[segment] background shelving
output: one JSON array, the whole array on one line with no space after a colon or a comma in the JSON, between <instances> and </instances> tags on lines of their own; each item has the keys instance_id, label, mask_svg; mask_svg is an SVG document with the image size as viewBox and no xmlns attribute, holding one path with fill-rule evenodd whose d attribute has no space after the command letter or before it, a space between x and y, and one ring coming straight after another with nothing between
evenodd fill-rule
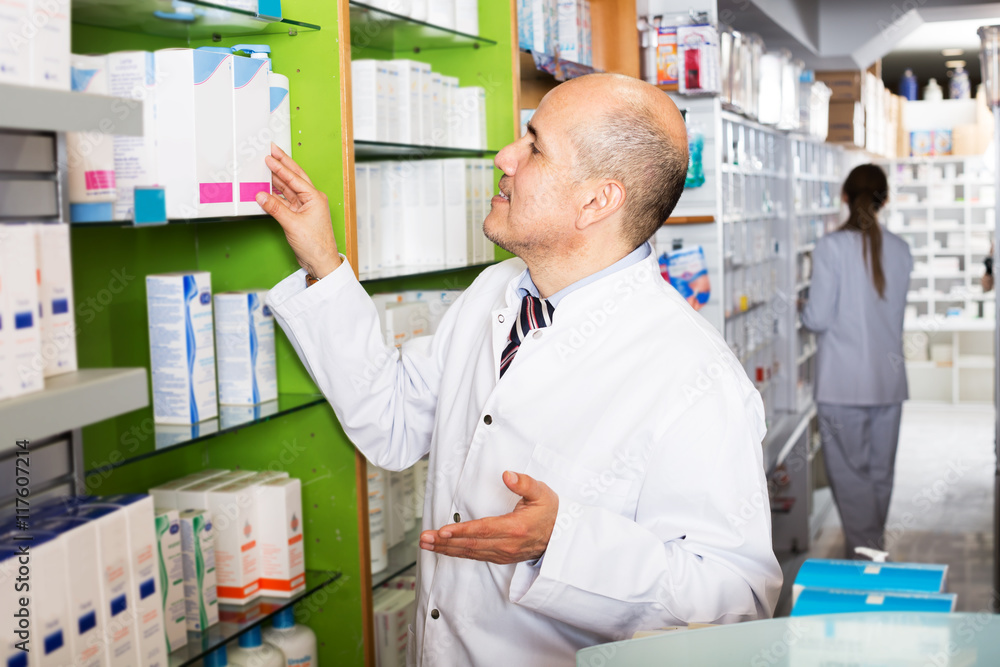
<instances>
[{"instance_id":1,"label":"background shelving","mask_svg":"<svg viewBox=\"0 0 1000 667\"><path fill-rule=\"evenodd\" d=\"M906 333L904 340L911 399L954 403L993 401L992 365L984 362L985 356L991 354L990 344L995 316L992 300L982 292L981 279L985 269L983 261L989 254L995 228L995 191L991 168L982 156L913 158L882 162L890 178L890 200L886 207L886 218L889 229L903 238L911 247L914 265L908 297Z\"/></svg>"}]
</instances>

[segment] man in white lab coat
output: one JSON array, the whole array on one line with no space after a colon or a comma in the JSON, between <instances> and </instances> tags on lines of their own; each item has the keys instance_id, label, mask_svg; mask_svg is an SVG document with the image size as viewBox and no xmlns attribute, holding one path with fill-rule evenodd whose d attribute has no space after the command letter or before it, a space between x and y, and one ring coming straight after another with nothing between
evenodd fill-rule
<instances>
[{"instance_id":1,"label":"man in white lab coat","mask_svg":"<svg viewBox=\"0 0 1000 667\"><path fill-rule=\"evenodd\" d=\"M410 639L410 665L571 665L579 648L631 636L635 631L692 622L727 623L771 616L782 579L771 545L769 506L760 447L765 431L762 401L721 336L662 278L648 239L669 215L681 193L687 166L686 133L682 118L668 97L646 83L616 75L591 75L556 87L540 104L524 137L500 151L494 163L504 172L483 229L494 242L519 256L485 270L446 313L435 335L407 341L400 350L384 345L375 307L336 248L327 201L292 160L276 149L268 161L284 200L263 194L258 202L279 221L303 269L273 288L267 300L312 376L332 405L346 433L373 464L392 470L404 469L431 453L420 548L418 608Z\"/></svg>"}]
</instances>

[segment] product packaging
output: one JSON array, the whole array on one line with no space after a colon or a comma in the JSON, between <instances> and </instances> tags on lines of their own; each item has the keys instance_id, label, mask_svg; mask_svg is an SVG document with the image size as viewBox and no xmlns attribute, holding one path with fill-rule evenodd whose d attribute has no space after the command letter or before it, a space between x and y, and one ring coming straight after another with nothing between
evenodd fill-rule
<instances>
[{"instance_id":1,"label":"product packaging","mask_svg":"<svg viewBox=\"0 0 1000 667\"><path fill-rule=\"evenodd\" d=\"M286 667L286 658L280 649L263 641L260 624L252 627L238 637L237 646L229 650L227 657L230 665L237 667Z\"/></svg>"},{"instance_id":2,"label":"product packaging","mask_svg":"<svg viewBox=\"0 0 1000 667\"><path fill-rule=\"evenodd\" d=\"M679 70L678 55L677 26L666 27L662 26L657 29L656 59L657 67L657 84L674 87L678 86L679 82L678 74Z\"/></svg>"},{"instance_id":3,"label":"product packaging","mask_svg":"<svg viewBox=\"0 0 1000 667\"><path fill-rule=\"evenodd\" d=\"M68 225L60 223L35 224L36 254L38 277L41 353L44 377L49 377L77 370L77 362L72 279L69 232Z\"/></svg>"},{"instance_id":4,"label":"product packaging","mask_svg":"<svg viewBox=\"0 0 1000 667\"><path fill-rule=\"evenodd\" d=\"M661 266L665 265L668 272L670 283L692 307L699 311L708 301L710 296L710 284L704 252L701 246L694 246L676 250L666 253L660 259Z\"/></svg>"},{"instance_id":5,"label":"product packaging","mask_svg":"<svg viewBox=\"0 0 1000 667\"><path fill-rule=\"evenodd\" d=\"M452 30L456 29L455 18L456 0L431 0L428 4L428 15L427 22L433 25L437 25Z\"/></svg>"},{"instance_id":6,"label":"product packaging","mask_svg":"<svg viewBox=\"0 0 1000 667\"><path fill-rule=\"evenodd\" d=\"M443 189L442 200L443 206L444 262L445 266L463 266L468 264L467 250L469 227L467 223L466 201L467 185L466 161L462 159L441 160Z\"/></svg>"},{"instance_id":7,"label":"product packaging","mask_svg":"<svg viewBox=\"0 0 1000 667\"><path fill-rule=\"evenodd\" d=\"M388 548L386 532L386 491L385 486L386 472L368 462L367 467L369 502L369 525L371 564L372 574L378 573L388 567Z\"/></svg>"},{"instance_id":8,"label":"product packaging","mask_svg":"<svg viewBox=\"0 0 1000 667\"><path fill-rule=\"evenodd\" d=\"M256 197L259 192L269 193L271 189L271 173L265 161L266 156L270 155L272 138L270 126L271 111L270 60L265 57L248 57L236 56L233 60L233 117L235 160L234 189L235 215L253 215L262 214L263 210L256 202Z\"/></svg>"},{"instance_id":9,"label":"product packaging","mask_svg":"<svg viewBox=\"0 0 1000 667\"><path fill-rule=\"evenodd\" d=\"M99 220L111 220L116 193L114 150L113 136L98 131L88 132L66 132L66 141L68 184L68 192L71 209L71 219L80 221ZM74 55L71 59L71 85L74 92L95 95L110 95L107 57L103 55Z\"/></svg>"},{"instance_id":10,"label":"product packaging","mask_svg":"<svg viewBox=\"0 0 1000 667\"><path fill-rule=\"evenodd\" d=\"M1 224L0 229L0 399L42 390L44 386L40 323L38 318L39 298L35 244L35 230L32 225L14 224Z\"/></svg>"},{"instance_id":11,"label":"product packaging","mask_svg":"<svg viewBox=\"0 0 1000 667\"><path fill-rule=\"evenodd\" d=\"M270 309L264 303L265 291L240 291L219 293L215 295L215 313L219 403L235 405L252 405L277 399L277 382L276 377L274 319Z\"/></svg>"},{"instance_id":12,"label":"product packaging","mask_svg":"<svg viewBox=\"0 0 1000 667\"><path fill-rule=\"evenodd\" d=\"M168 667L168 657L158 567L156 527L152 496L144 494L120 494L93 498L94 505L116 507L125 515L126 521L132 600L130 612L133 617L141 665L145 667Z\"/></svg>"},{"instance_id":13,"label":"product packaging","mask_svg":"<svg viewBox=\"0 0 1000 667\"><path fill-rule=\"evenodd\" d=\"M143 135L138 137L115 135L113 139L116 193L112 219L120 221L130 221L142 218L150 203L141 196L136 200L136 188L147 189L158 185L155 112L156 73L153 53L144 51L122 51L108 54L107 59L109 94L134 101L124 103L123 108L130 113L137 113L138 102L142 103Z\"/></svg>"},{"instance_id":14,"label":"product packaging","mask_svg":"<svg viewBox=\"0 0 1000 667\"><path fill-rule=\"evenodd\" d=\"M36 0L31 3L31 22L33 27L21 47L30 49L31 73L31 86L57 89L66 91L71 90L71 0L48 0L41 2Z\"/></svg>"},{"instance_id":15,"label":"product packaging","mask_svg":"<svg viewBox=\"0 0 1000 667\"><path fill-rule=\"evenodd\" d=\"M300 479L285 477L260 482L255 488L259 531L260 574L261 594L275 597L290 597L305 589L305 574L301 485Z\"/></svg>"},{"instance_id":16,"label":"product packaging","mask_svg":"<svg viewBox=\"0 0 1000 667\"><path fill-rule=\"evenodd\" d=\"M164 620L165 632L168 654L185 645L188 641L187 632L186 607L184 592L184 574L179 515L178 510L156 508L155 513L155 528L157 539L157 556L160 585L161 608Z\"/></svg>"},{"instance_id":17,"label":"product packaging","mask_svg":"<svg viewBox=\"0 0 1000 667\"><path fill-rule=\"evenodd\" d=\"M358 252L357 267L359 278L363 279L369 276L372 271L373 248L372 239L372 207L370 186L371 180L371 170L368 163L355 163L355 192L356 206L355 210L356 222L357 254Z\"/></svg>"},{"instance_id":18,"label":"product packaging","mask_svg":"<svg viewBox=\"0 0 1000 667\"><path fill-rule=\"evenodd\" d=\"M258 511L254 484L243 480L211 490L207 495L208 507L215 528L215 557L218 599L222 603L243 604L260 596L260 560Z\"/></svg>"},{"instance_id":19,"label":"product packaging","mask_svg":"<svg viewBox=\"0 0 1000 667\"><path fill-rule=\"evenodd\" d=\"M156 50L154 58L157 84L155 120L159 179L166 189L168 216L173 219L182 219L232 215L234 205L233 190L234 176L232 166L234 152L233 55L214 51L183 49Z\"/></svg>"},{"instance_id":20,"label":"product packaging","mask_svg":"<svg viewBox=\"0 0 1000 667\"><path fill-rule=\"evenodd\" d=\"M202 632L219 621L216 579L214 537L210 513L202 510L184 510L179 513L178 519L180 524L187 627L189 631Z\"/></svg>"},{"instance_id":21,"label":"product packaging","mask_svg":"<svg viewBox=\"0 0 1000 667\"><path fill-rule=\"evenodd\" d=\"M210 273L204 272L178 272L163 274L149 274L146 279L149 328L151 354L154 418L157 422L169 424L193 424L218 415L213 337L213 320Z\"/></svg>"},{"instance_id":22,"label":"product packaging","mask_svg":"<svg viewBox=\"0 0 1000 667\"><path fill-rule=\"evenodd\" d=\"M31 85L31 51L28 45L28 36L34 33L34 27L31 23L31 0L5 0L0 16L0 34L8 36L0 42L0 82L26 86ZM0 659L4 654L0 653Z\"/></svg>"},{"instance_id":23,"label":"product packaging","mask_svg":"<svg viewBox=\"0 0 1000 667\"><path fill-rule=\"evenodd\" d=\"M679 92L683 94L710 94L720 92L719 63L719 41L716 29L712 25L703 24L677 26L678 59L680 64Z\"/></svg>"},{"instance_id":24,"label":"product packaging","mask_svg":"<svg viewBox=\"0 0 1000 667\"><path fill-rule=\"evenodd\" d=\"M821 614L870 612L926 612L949 613L954 611L957 596L953 594L926 594L844 590L817 588L806 588L799 595L790 616L807 616Z\"/></svg>"},{"instance_id":25,"label":"product packaging","mask_svg":"<svg viewBox=\"0 0 1000 667\"><path fill-rule=\"evenodd\" d=\"M422 77L431 70L427 63L409 60L394 60L385 62L391 74L392 83L396 93L395 98L396 110L391 115L397 117L396 131L392 136L401 144L422 144L422 130L423 124L421 87Z\"/></svg>"},{"instance_id":26,"label":"product packaging","mask_svg":"<svg viewBox=\"0 0 1000 667\"><path fill-rule=\"evenodd\" d=\"M177 509L176 500L176 491L184 487L193 485L202 481L231 472L224 469L206 469L165 483L149 489L149 493L153 498L155 508L172 509Z\"/></svg>"},{"instance_id":27,"label":"product packaging","mask_svg":"<svg viewBox=\"0 0 1000 667\"><path fill-rule=\"evenodd\" d=\"M351 62L352 100L352 111L355 139L361 141L373 141L386 142L390 141L390 128L388 120L389 113L387 94L389 71L385 61L366 59L359 59Z\"/></svg>"},{"instance_id":28,"label":"product packaging","mask_svg":"<svg viewBox=\"0 0 1000 667\"><path fill-rule=\"evenodd\" d=\"M414 253L409 264L439 267L444 265L445 224L444 205L442 197L444 188L442 160L423 160L417 164L421 181L420 192L420 221L414 245L409 246Z\"/></svg>"},{"instance_id":29,"label":"product packaging","mask_svg":"<svg viewBox=\"0 0 1000 667\"><path fill-rule=\"evenodd\" d=\"M101 620L101 596L100 579L101 571L99 558L96 525L88 520L70 516L54 516L32 523L40 530L58 534L68 557L65 562L65 579L69 596L67 641L72 651L70 663L76 667L101 667L107 661L104 630Z\"/></svg>"},{"instance_id":30,"label":"product packaging","mask_svg":"<svg viewBox=\"0 0 1000 667\"><path fill-rule=\"evenodd\" d=\"M459 32L472 35L479 35L479 27L478 0L455 0L455 29Z\"/></svg>"},{"instance_id":31,"label":"product packaging","mask_svg":"<svg viewBox=\"0 0 1000 667\"><path fill-rule=\"evenodd\" d=\"M263 635L264 640L280 649L284 655L287 667L318 667L317 658L317 642L315 633L307 626L295 624L294 607L289 605L274 616L272 627L264 630Z\"/></svg>"}]
</instances>

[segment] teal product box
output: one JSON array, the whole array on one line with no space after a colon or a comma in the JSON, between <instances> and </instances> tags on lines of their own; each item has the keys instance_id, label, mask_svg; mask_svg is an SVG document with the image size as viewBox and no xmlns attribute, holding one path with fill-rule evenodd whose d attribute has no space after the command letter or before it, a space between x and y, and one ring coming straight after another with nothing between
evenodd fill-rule
<instances>
[{"instance_id":1,"label":"teal product box","mask_svg":"<svg viewBox=\"0 0 1000 667\"><path fill-rule=\"evenodd\" d=\"M929 131L912 131L910 134L910 155L913 157L926 157L934 154L934 143L933 132Z\"/></svg>"},{"instance_id":2,"label":"teal product box","mask_svg":"<svg viewBox=\"0 0 1000 667\"><path fill-rule=\"evenodd\" d=\"M949 613L954 611L957 596L953 594L894 593L875 591L860 591L814 588L806 588L800 592L791 613L791 617L827 614L864 612L928 612Z\"/></svg>"},{"instance_id":3,"label":"teal product box","mask_svg":"<svg viewBox=\"0 0 1000 667\"><path fill-rule=\"evenodd\" d=\"M808 559L802 565L796 577L793 588L793 600L803 588L821 588L864 591L923 593L945 593L948 565L913 563L880 563L868 561L825 559Z\"/></svg>"}]
</instances>

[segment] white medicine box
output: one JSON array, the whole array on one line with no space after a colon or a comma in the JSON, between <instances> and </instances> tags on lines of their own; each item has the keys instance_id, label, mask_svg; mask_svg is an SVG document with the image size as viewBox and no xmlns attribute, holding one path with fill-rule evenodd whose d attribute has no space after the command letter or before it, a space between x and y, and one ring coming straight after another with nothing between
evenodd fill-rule
<instances>
[{"instance_id":1,"label":"white medicine box","mask_svg":"<svg viewBox=\"0 0 1000 667\"><path fill-rule=\"evenodd\" d=\"M215 316L219 396L219 402L228 405L253 405L277 399L277 386L275 356L275 330L273 314L264 302L265 290L227 292L215 294Z\"/></svg>"}]
</instances>

